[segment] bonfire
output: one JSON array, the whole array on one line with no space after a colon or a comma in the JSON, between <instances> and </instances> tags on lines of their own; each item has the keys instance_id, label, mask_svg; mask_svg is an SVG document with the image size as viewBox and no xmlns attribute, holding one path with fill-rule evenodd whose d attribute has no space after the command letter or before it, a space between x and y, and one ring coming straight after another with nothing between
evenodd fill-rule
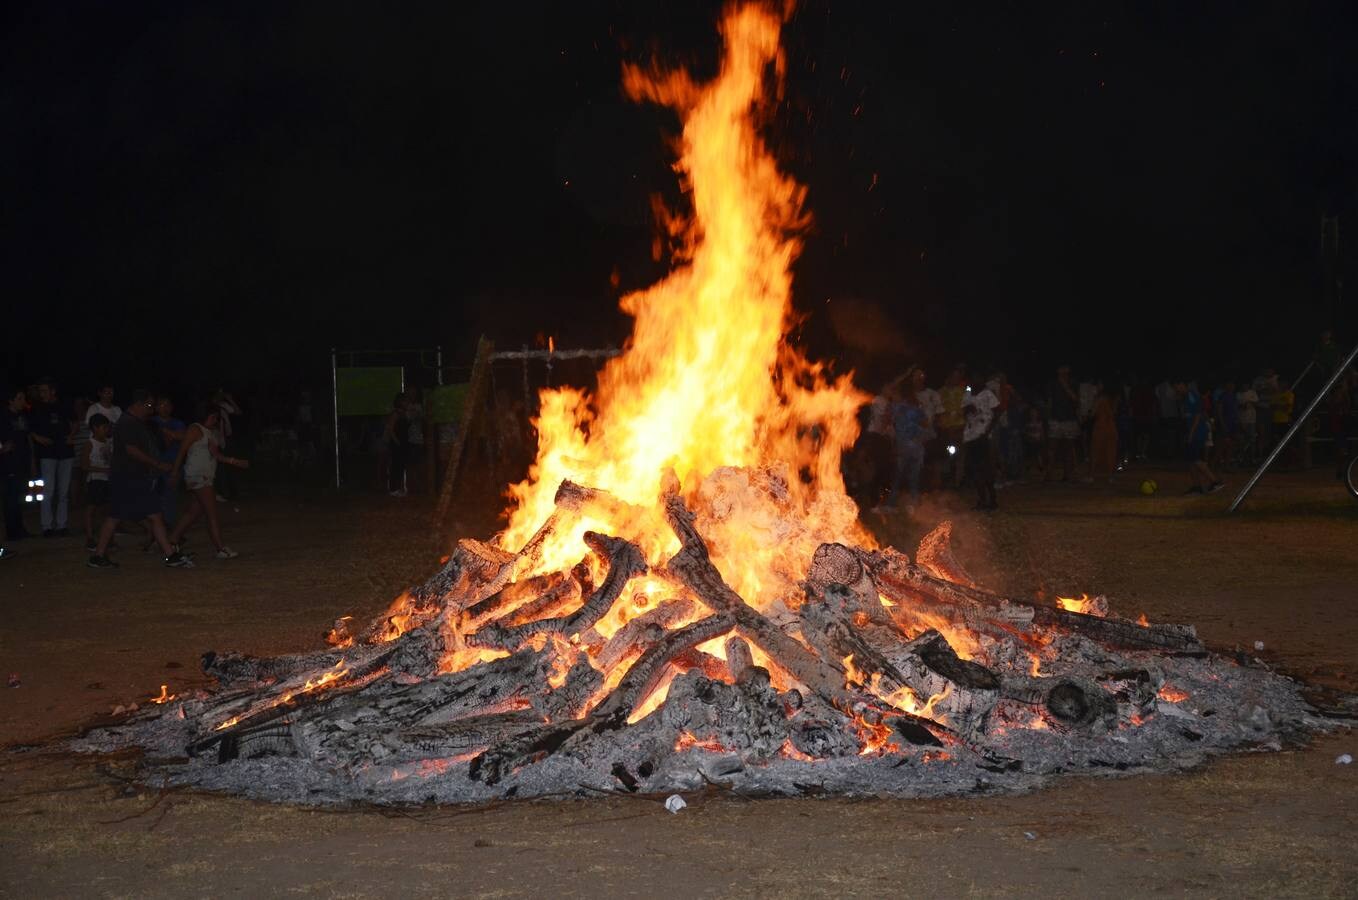
<instances>
[{"instance_id":1,"label":"bonfire","mask_svg":"<svg viewBox=\"0 0 1358 900\"><path fill-rule=\"evenodd\" d=\"M700 84L684 72L625 67L627 95L675 109L683 125L675 168L691 208L664 216L674 260L668 278L621 301L635 326L624 352L603 366L594 392L559 387L541 393L537 456L526 481L510 488L506 529L491 541L461 540L438 572L363 629L339 619L322 651L278 658L209 652L203 662L218 688L174 697L163 687L155 707L84 737L82 748L141 745L172 781L291 801L467 801L592 791L678 792L716 784L746 793L919 795L1031 786L1057 773L1181 768L1231 748L1272 747L1324 724L1293 682L1247 658L1209 653L1190 627L1130 621L1110 615L1103 597L1047 603L999 595L978 584L954 558L947 521L908 553L875 544L844 489L840 457L857 438L857 413L866 399L848 377L810 360L789 342L793 264L807 220L804 189L778 168L761 135L783 70L778 13L754 4L728 10L721 24L725 52L716 79Z\"/></svg>"}]
</instances>

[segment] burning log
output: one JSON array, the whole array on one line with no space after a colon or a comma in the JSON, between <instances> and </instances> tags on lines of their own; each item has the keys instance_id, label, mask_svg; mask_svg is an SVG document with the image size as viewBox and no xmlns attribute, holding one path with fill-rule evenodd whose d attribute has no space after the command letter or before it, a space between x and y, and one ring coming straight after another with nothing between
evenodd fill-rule
<instances>
[{"instance_id":1,"label":"burning log","mask_svg":"<svg viewBox=\"0 0 1358 900\"><path fill-rule=\"evenodd\" d=\"M951 521L943 520L920 541L916 556L916 563L934 577L967 587L974 587L978 586L954 556L951 545L952 525Z\"/></svg>"},{"instance_id":2,"label":"burning log","mask_svg":"<svg viewBox=\"0 0 1358 900\"><path fill-rule=\"evenodd\" d=\"M578 635L598 622L611 608L631 579L647 570L640 548L628 541L587 531L583 539L596 554L607 561L608 572L603 582L577 611L568 616L531 621L512 627L490 626L468 637L469 643L479 647L509 649L521 646L536 635L545 634Z\"/></svg>"},{"instance_id":3,"label":"burning log","mask_svg":"<svg viewBox=\"0 0 1358 900\"><path fill-rule=\"evenodd\" d=\"M554 607L559 603L568 603L579 597L579 582L564 573L553 572L510 583L492 595L466 609L461 618L461 625L468 630L475 630L489 621L514 614L519 610L538 612L543 606Z\"/></svg>"},{"instance_id":4,"label":"burning log","mask_svg":"<svg viewBox=\"0 0 1358 900\"><path fill-rule=\"evenodd\" d=\"M1034 625L1074 632L1111 646L1127 649L1202 655L1205 650L1192 627L1166 624L1143 625L1123 619L1103 618L994 594L979 588L968 587L940 579L890 553L865 554L879 591L887 597L908 602L922 597L931 602L970 611L970 618L983 618L988 614L992 618L1000 618L1018 632L1031 630Z\"/></svg>"},{"instance_id":5,"label":"burning log","mask_svg":"<svg viewBox=\"0 0 1358 900\"><path fill-rule=\"evenodd\" d=\"M664 601L658 606L625 624L605 644L597 656L597 664L602 671L609 671L642 653L646 647L653 645L668 631L692 620L698 612L697 604L686 598Z\"/></svg>"}]
</instances>

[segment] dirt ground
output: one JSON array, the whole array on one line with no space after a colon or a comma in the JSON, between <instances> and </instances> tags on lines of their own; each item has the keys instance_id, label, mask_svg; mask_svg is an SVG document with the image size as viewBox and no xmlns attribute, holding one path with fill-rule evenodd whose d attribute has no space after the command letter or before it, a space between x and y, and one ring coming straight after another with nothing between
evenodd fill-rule
<instances>
[{"instance_id":1,"label":"dirt ground","mask_svg":"<svg viewBox=\"0 0 1358 900\"><path fill-rule=\"evenodd\" d=\"M122 549L116 573L87 570L77 540L28 540L0 570L0 674L17 674L20 686L0 691L0 835L0 896L200 896L302 894L333 896L656 896L1043 895L1072 896L1172 894L1358 896L1358 766L1336 765L1338 753L1358 753L1358 735L1340 731L1301 751L1229 757L1179 777L1074 778L1032 795L927 801L745 801L728 795L699 798L677 816L648 800L604 798L455 809L321 811L129 784L133 760L74 758L27 746L157 693L202 684L196 660L209 647L272 654L314 648L336 615L374 616L404 587L425 577L455 535L485 536L494 528L494 497L470 497L460 504L448 534L432 537L420 501L260 486L224 519L228 541L243 555L229 563L205 558L194 571L166 570L134 549ZM1022 486L1002 491L1000 513L977 518L960 496L924 508L919 520L872 521L883 538L906 548L939 515L956 516L958 554L983 581L1012 592L1107 593L1120 613L1196 624L1206 641L1221 648L1266 643L1262 656L1319 684L1358 691L1358 505L1327 472L1267 477L1241 516L1223 516L1230 494L1183 498L1184 476L1157 472L1163 491L1151 498L1135 492L1141 474L1114 485Z\"/></svg>"}]
</instances>

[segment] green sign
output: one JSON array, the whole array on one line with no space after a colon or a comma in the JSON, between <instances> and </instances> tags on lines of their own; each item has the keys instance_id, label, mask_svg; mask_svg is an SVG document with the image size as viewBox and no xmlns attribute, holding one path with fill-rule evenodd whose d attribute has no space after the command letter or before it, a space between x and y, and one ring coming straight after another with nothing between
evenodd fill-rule
<instances>
[{"instance_id":1,"label":"green sign","mask_svg":"<svg viewBox=\"0 0 1358 900\"><path fill-rule=\"evenodd\" d=\"M403 367L343 367L336 370L339 416L380 416L391 412L394 398L402 391Z\"/></svg>"},{"instance_id":2,"label":"green sign","mask_svg":"<svg viewBox=\"0 0 1358 900\"><path fill-rule=\"evenodd\" d=\"M431 420L436 424L461 423L470 385L466 383L459 383L436 387L430 391L431 403Z\"/></svg>"}]
</instances>

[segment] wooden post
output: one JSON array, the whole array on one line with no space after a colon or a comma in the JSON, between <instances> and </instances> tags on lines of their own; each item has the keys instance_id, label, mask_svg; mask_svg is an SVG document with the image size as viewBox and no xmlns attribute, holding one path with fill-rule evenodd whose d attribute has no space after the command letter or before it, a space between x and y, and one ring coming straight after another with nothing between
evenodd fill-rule
<instances>
[{"instance_id":1,"label":"wooden post","mask_svg":"<svg viewBox=\"0 0 1358 900\"><path fill-rule=\"evenodd\" d=\"M483 417L494 343L484 336L479 339L460 426L451 449L432 523L437 530L446 518L452 500L454 488L467 443L474 428L480 424L479 420Z\"/></svg>"}]
</instances>

